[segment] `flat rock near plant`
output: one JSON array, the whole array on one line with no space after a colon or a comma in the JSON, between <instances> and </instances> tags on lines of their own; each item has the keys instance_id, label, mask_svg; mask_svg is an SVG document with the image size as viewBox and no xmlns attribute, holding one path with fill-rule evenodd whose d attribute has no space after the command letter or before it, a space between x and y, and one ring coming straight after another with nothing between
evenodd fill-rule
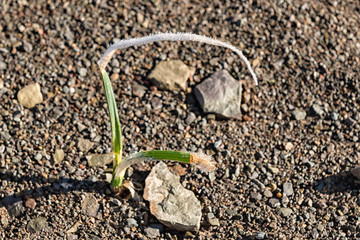
<instances>
[{"instance_id":1,"label":"flat rock near plant","mask_svg":"<svg viewBox=\"0 0 360 240\"><path fill-rule=\"evenodd\" d=\"M27 225L27 231L34 233L43 230L47 225L47 219L43 217L37 217L39 218L35 218L29 221Z\"/></svg>"},{"instance_id":2,"label":"flat rock near plant","mask_svg":"<svg viewBox=\"0 0 360 240\"><path fill-rule=\"evenodd\" d=\"M42 103L43 99L40 86L38 83L33 83L26 86L19 91L17 95L18 100L20 104L27 108L32 108L36 106L36 104Z\"/></svg>"},{"instance_id":3,"label":"flat rock near plant","mask_svg":"<svg viewBox=\"0 0 360 240\"><path fill-rule=\"evenodd\" d=\"M195 95L202 108L204 112L211 113L215 113L225 117L241 119L241 110L240 110L242 91L242 86L241 82L237 81L230 75L228 71L224 70L221 70L216 72L208 78L203 82L196 86L194 90Z\"/></svg>"},{"instance_id":4,"label":"flat rock near plant","mask_svg":"<svg viewBox=\"0 0 360 240\"><path fill-rule=\"evenodd\" d=\"M167 166L164 162L159 162L152 170L148 177L146 179L144 193L144 198L150 202L150 211L161 223L170 228L180 231L198 231L200 226L201 214L201 208L200 201L195 196L193 192L184 188L179 181L180 177L170 172Z\"/></svg>"},{"instance_id":5,"label":"flat rock near plant","mask_svg":"<svg viewBox=\"0 0 360 240\"><path fill-rule=\"evenodd\" d=\"M148 78L154 85L161 89L173 91L174 90L186 90L187 86L187 81L192 74L193 74L193 70L182 62L181 60L172 60L168 61L163 61L156 65L155 69L149 74Z\"/></svg>"}]
</instances>

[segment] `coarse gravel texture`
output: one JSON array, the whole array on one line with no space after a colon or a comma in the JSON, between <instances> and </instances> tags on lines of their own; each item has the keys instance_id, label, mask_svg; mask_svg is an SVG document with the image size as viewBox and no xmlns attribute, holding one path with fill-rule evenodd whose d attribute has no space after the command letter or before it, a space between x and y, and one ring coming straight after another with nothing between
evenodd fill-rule
<instances>
[{"instance_id":1,"label":"coarse gravel texture","mask_svg":"<svg viewBox=\"0 0 360 240\"><path fill-rule=\"evenodd\" d=\"M354 239L360 231L360 208L359 181L349 172L359 164L360 79L360 0L336 1L313 0L275 1L266 0L234 1L87 1L0 1L0 86L4 85L0 90L0 202L17 215L10 218L2 210L0 239L145 239L152 236L164 239L307 239L311 238ZM197 33L227 41L241 49L251 62L259 78L259 86L255 88L245 66L236 55L225 49L196 43L161 42L120 51L111 61L107 69L112 79L123 126L125 154L148 149L168 149L205 152L212 155L218 164L214 174L206 175L192 166L186 166L180 180L184 187L194 192L201 203L203 214L199 232L178 232L162 226L151 232L148 228L160 223L150 214L148 202L142 198L145 178L155 163L147 163L131 167L126 178L135 184L137 194L133 199L123 200L111 192L107 181L111 167L88 167L87 154L99 154L111 151L110 126L102 84L96 62L113 40L146 35L165 31ZM225 119L202 112L192 93L194 87L220 69L227 69L233 77L243 82L242 106L243 116L241 120ZM180 59L187 65L196 69L186 91L161 91L150 85L147 76L159 61ZM39 83L44 100L29 110L18 104L17 95L20 90L33 82ZM85 214L84 200L90 198L98 208L96 214ZM57 149L64 150L64 159L54 165L54 154ZM295 120L292 114L295 110L307 113L303 120ZM133 94L134 82L146 86L139 94ZM322 114L311 114L313 104ZM156 109L152 108L153 99L161 103ZM25 204L29 198L35 200L35 205ZM186 121L194 113L196 118Z\"/></svg>"}]
</instances>

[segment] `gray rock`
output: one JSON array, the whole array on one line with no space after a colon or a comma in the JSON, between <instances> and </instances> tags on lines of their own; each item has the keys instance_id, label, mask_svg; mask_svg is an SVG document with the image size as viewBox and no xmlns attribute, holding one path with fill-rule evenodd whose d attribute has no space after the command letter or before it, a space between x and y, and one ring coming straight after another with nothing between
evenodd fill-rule
<instances>
[{"instance_id":1,"label":"gray rock","mask_svg":"<svg viewBox=\"0 0 360 240\"><path fill-rule=\"evenodd\" d=\"M144 231L147 237L150 238L156 238L160 236L160 234L161 234L159 229L158 228L148 227L144 229Z\"/></svg>"},{"instance_id":2,"label":"gray rock","mask_svg":"<svg viewBox=\"0 0 360 240\"><path fill-rule=\"evenodd\" d=\"M133 95L138 96L136 97L142 98L146 92L147 88L146 87L135 82L133 85L132 90Z\"/></svg>"},{"instance_id":3,"label":"gray rock","mask_svg":"<svg viewBox=\"0 0 360 240\"><path fill-rule=\"evenodd\" d=\"M169 61L164 61L160 62L150 74L148 78L154 85L161 89L166 90L186 90L187 86L187 81L189 77L193 75L193 70L182 62L181 60L173 60Z\"/></svg>"},{"instance_id":4,"label":"gray rock","mask_svg":"<svg viewBox=\"0 0 360 240\"><path fill-rule=\"evenodd\" d=\"M184 188L179 181L180 177L170 172L165 163L161 162L154 167L149 175L146 179L144 193L144 198L150 202L150 212L162 223L168 227L180 231L198 231L200 226L201 214L201 206L200 201L196 198L194 193Z\"/></svg>"},{"instance_id":5,"label":"gray rock","mask_svg":"<svg viewBox=\"0 0 360 240\"><path fill-rule=\"evenodd\" d=\"M151 101L151 105L154 110L158 110L162 109L163 105L162 104L162 100L160 98L156 97L154 97Z\"/></svg>"},{"instance_id":6,"label":"gray rock","mask_svg":"<svg viewBox=\"0 0 360 240\"><path fill-rule=\"evenodd\" d=\"M88 163L90 167L104 166L112 162L114 157L115 156L111 153L109 154L93 154L89 156L87 156Z\"/></svg>"},{"instance_id":7,"label":"gray rock","mask_svg":"<svg viewBox=\"0 0 360 240\"><path fill-rule=\"evenodd\" d=\"M89 151L93 146L93 144L90 140L81 138L79 138L77 142L77 146L79 149L81 151L85 153Z\"/></svg>"},{"instance_id":8,"label":"gray rock","mask_svg":"<svg viewBox=\"0 0 360 240\"><path fill-rule=\"evenodd\" d=\"M353 176L359 179L360 179L360 166L357 167L353 168L350 170L350 171Z\"/></svg>"},{"instance_id":9,"label":"gray rock","mask_svg":"<svg viewBox=\"0 0 360 240\"><path fill-rule=\"evenodd\" d=\"M1 61L0 62L0 71L3 70L5 70L7 68L7 64L5 62Z\"/></svg>"},{"instance_id":10,"label":"gray rock","mask_svg":"<svg viewBox=\"0 0 360 240\"><path fill-rule=\"evenodd\" d=\"M305 111L295 110L290 114L292 114L292 118L296 120L304 120L306 116L307 115Z\"/></svg>"},{"instance_id":11,"label":"gray rock","mask_svg":"<svg viewBox=\"0 0 360 240\"><path fill-rule=\"evenodd\" d=\"M196 115L192 112L190 112L187 116L186 120L185 118L185 122L188 126L190 124L196 120Z\"/></svg>"},{"instance_id":12,"label":"gray rock","mask_svg":"<svg viewBox=\"0 0 360 240\"><path fill-rule=\"evenodd\" d=\"M216 113L222 116L230 118L234 118L241 119L241 110L240 110L242 91L242 87L241 82L237 81L225 70L221 70L216 72L210 77L200 84L195 87L194 92L196 97L204 111L205 112L211 112Z\"/></svg>"},{"instance_id":13,"label":"gray rock","mask_svg":"<svg viewBox=\"0 0 360 240\"><path fill-rule=\"evenodd\" d=\"M279 200L275 198L271 198L269 201L269 205L274 208L277 208L275 207L280 206L280 201Z\"/></svg>"},{"instance_id":14,"label":"gray rock","mask_svg":"<svg viewBox=\"0 0 360 240\"><path fill-rule=\"evenodd\" d=\"M266 232L258 232L256 235L256 239L264 239L266 234L264 233Z\"/></svg>"},{"instance_id":15,"label":"gray rock","mask_svg":"<svg viewBox=\"0 0 360 240\"><path fill-rule=\"evenodd\" d=\"M93 195L88 195L84 200L81 207L82 207L82 213L88 216L90 216L95 217L98 213L100 206L100 205L97 200Z\"/></svg>"},{"instance_id":16,"label":"gray rock","mask_svg":"<svg viewBox=\"0 0 360 240\"><path fill-rule=\"evenodd\" d=\"M261 200L262 196L260 193L252 191L250 194L251 199L256 200L254 201L258 201Z\"/></svg>"},{"instance_id":17,"label":"gray rock","mask_svg":"<svg viewBox=\"0 0 360 240\"><path fill-rule=\"evenodd\" d=\"M311 114L314 115L321 117L323 117L325 113L323 109L317 104L313 104L310 110L311 110Z\"/></svg>"},{"instance_id":18,"label":"gray rock","mask_svg":"<svg viewBox=\"0 0 360 240\"><path fill-rule=\"evenodd\" d=\"M32 83L34 84L30 84L20 90L17 95L17 98L20 104L27 108L32 108L36 106L36 104L39 104L43 102L43 97L41 92L40 85L37 83Z\"/></svg>"},{"instance_id":19,"label":"gray rock","mask_svg":"<svg viewBox=\"0 0 360 240\"><path fill-rule=\"evenodd\" d=\"M126 220L127 226L132 227L137 227L138 225L137 221L133 218L130 218Z\"/></svg>"},{"instance_id":20,"label":"gray rock","mask_svg":"<svg viewBox=\"0 0 360 240\"><path fill-rule=\"evenodd\" d=\"M27 225L27 231L31 232L32 233L39 232L37 231L42 231L47 225L47 219L43 217L40 217L30 220L28 224Z\"/></svg>"},{"instance_id":21,"label":"gray rock","mask_svg":"<svg viewBox=\"0 0 360 240\"><path fill-rule=\"evenodd\" d=\"M78 71L80 76L83 77L85 77L87 74L87 69L85 68L80 68Z\"/></svg>"},{"instance_id":22,"label":"gray rock","mask_svg":"<svg viewBox=\"0 0 360 240\"><path fill-rule=\"evenodd\" d=\"M55 164L59 163L63 160L65 155L64 156L64 151L61 149L56 149L54 155L53 154L54 162Z\"/></svg>"},{"instance_id":23,"label":"gray rock","mask_svg":"<svg viewBox=\"0 0 360 240\"><path fill-rule=\"evenodd\" d=\"M283 191L284 195L289 196L291 196L293 193L293 186L291 182L287 182L283 184Z\"/></svg>"},{"instance_id":24,"label":"gray rock","mask_svg":"<svg viewBox=\"0 0 360 240\"><path fill-rule=\"evenodd\" d=\"M293 212L294 211L290 208L284 207L279 209L279 213L282 217L286 217L290 216Z\"/></svg>"}]
</instances>

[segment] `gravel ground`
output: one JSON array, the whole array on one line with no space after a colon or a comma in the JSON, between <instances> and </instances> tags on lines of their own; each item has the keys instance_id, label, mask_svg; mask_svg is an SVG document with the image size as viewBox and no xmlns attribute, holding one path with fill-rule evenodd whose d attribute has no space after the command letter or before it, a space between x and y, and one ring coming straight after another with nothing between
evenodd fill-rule
<instances>
[{"instance_id":1,"label":"gravel ground","mask_svg":"<svg viewBox=\"0 0 360 240\"><path fill-rule=\"evenodd\" d=\"M186 173L180 177L183 186L193 191L201 202L203 216L199 233L178 232L162 226L160 238L169 239L195 238L200 239L354 239L360 236L360 208L359 181L349 172L360 163L360 107L360 7L360 0L336 1L286 0L214 1L64 1L6 1L0 1L0 197L10 214L0 208L1 227L0 239L147 239L149 226L160 223L150 214L148 202L142 198L145 178L154 164L148 163L131 168L127 178L136 185L137 197L128 201L120 200L112 193L105 179L110 166L90 168L85 157L90 153L106 153L111 150L110 127L101 80L96 62L113 40L168 31L194 32L227 41L239 47L251 61L259 78L259 87L254 87L247 69L234 54L221 48L194 43L156 43L119 52L108 66L120 110L126 154L145 149L203 150L214 157L217 163L215 174L209 176L190 166L183 166ZM228 70L234 78L243 81L243 120L224 119L202 112L191 91L193 87L223 67ZM150 85L146 77L161 60L179 59L196 70L194 76L189 82L189 91L161 91ZM33 82L39 83L44 98L42 103L29 110L20 105L17 99L18 90ZM145 85L148 89L141 98L133 94L134 82ZM53 157L56 149L64 150L64 159L55 165ZM184 120L193 112L196 118L188 125ZM97 207L96 214L86 212L88 205ZM209 214L219 220L219 226L208 218ZM153 101L163 104L153 110Z\"/></svg>"}]
</instances>

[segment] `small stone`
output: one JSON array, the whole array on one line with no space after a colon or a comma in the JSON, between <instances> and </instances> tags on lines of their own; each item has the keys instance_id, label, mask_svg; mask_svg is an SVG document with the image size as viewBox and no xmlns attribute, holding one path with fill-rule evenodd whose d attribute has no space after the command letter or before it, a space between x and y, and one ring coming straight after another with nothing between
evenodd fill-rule
<instances>
[{"instance_id":1,"label":"small stone","mask_svg":"<svg viewBox=\"0 0 360 240\"><path fill-rule=\"evenodd\" d=\"M92 240L101 240L101 238L95 235L91 234L89 234L89 239Z\"/></svg>"},{"instance_id":2,"label":"small stone","mask_svg":"<svg viewBox=\"0 0 360 240\"><path fill-rule=\"evenodd\" d=\"M173 60L169 61L164 61L160 62L150 74L148 78L149 78L152 83L160 89L173 91L176 90L186 90L187 86L187 81L189 77L193 75L193 70L182 62L181 60Z\"/></svg>"},{"instance_id":3,"label":"small stone","mask_svg":"<svg viewBox=\"0 0 360 240\"><path fill-rule=\"evenodd\" d=\"M114 205L119 206L121 206L121 201L115 198L114 200L113 198L113 201Z\"/></svg>"},{"instance_id":4,"label":"small stone","mask_svg":"<svg viewBox=\"0 0 360 240\"><path fill-rule=\"evenodd\" d=\"M41 91L40 86L38 83L35 83L28 85L20 90L17 95L17 98L20 104L27 108L32 108L36 106L36 104L39 104L43 102L43 97Z\"/></svg>"},{"instance_id":5,"label":"small stone","mask_svg":"<svg viewBox=\"0 0 360 240\"><path fill-rule=\"evenodd\" d=\"M30 198L28 199L27 199L25 203L25 207L32 209L34 209L36 206L36 201L34 199Z\"/></svg>"},{"instance_id":6,"label":"small stone","mask_svg":"<svg viewBox=\"0 0 360 240\"><path fill-rule=\"evenodd\" d=\"M0 71L3 70L5 70L7 68L7 64L5 62L1 61L0 62Z\"/></svg>"},{"instance_id":7,"label":"small stone","mask_svg":"<svg viewBox=\"0 0 360 240\"><path fill-rule=\"evenodd\" d=\"M85 77L87 74L87 69L85 68L80 68L78 71L81 77Z\"/></svg>"},{"instance_id":8,"label":"small stone","mask_svg":"<svg viewBox=\"0 0 360 240\"><path fill-rule=\"evenodd\" d=\"M192 112L190 112L187 116L186 120L185 118L185 122L188 126L189 125L193 122L195 121L196 117L196 115Z\"/></svg>"},{"instance_id":9,"label":"small stone","mask_svg":"<svg viewBox=\"0 0 360 240\"><path fill-rule=\"evenodd\" d=\"M155 238L160 236L160 235L164 230L164 226L161 224L151 224L146 228L144 229L146 230L144 230L147 237L151 238Z\"/></svg>"},{"instance_id":10,"label":"small stone","mask_svg":"<svg viewBox=\"0 0 360 240\"><path fill-rule=\"evenodd\" d=\"M222 144L222 140L217 140L219 141L215 141L214 146L215 149L219 149Z\"/></svg>"},{"instance_id":11,"label":"small stone","mask_svg":"<svg viewBox=\"0 0 360 240\"><path fill-rule=\"evenodd\" d=\"M225 117L232 118L241 119L241 111L240 107L241 103L242 86L240 81L236 81L226 70L221 70L216 72L211 76L207 79L195 87L194 91L195 95L203 110L207 113L215 113Z\"/></svg>"},{"instance_id":12,"label":"small stone","mask_svg":"<svg viewBox=\"0 0 360 240\"><path fill-rule=\"evenodd\" d=\"M160 236L160 230L156 228L148 227L144 229L144 231L147 237L150 238L156 238Z\"/></svg>"},{"instance_id":13,"label":"small stone","mask_svg":"<svg viewBox=\"0 0 360 240\"><path fill-rule=\"evenodd\" d=\"M293 149L294 146L293 145L291 142L287 142L285 145L285 150L289 151Z\"/></svg>"},{"instance_id":14,"label":"small stone","mask_svg":"<svg viewBox=\"0 0 360 240\"><path fill-rule=\"evenodd\" d=\"M91 155L86 157L88 161L89 166L92 167L105 166L113 161L114 157L114 154L110 153L111 154L91 154Z\"/></svg>"},{"instance_id":15,"label":"small stone","mask_svg":"<svg viewBox=\"0 0 360 240\"><path fill-rule=\"evenodd\" d=\"M89 151L93 146L93 144L90 140L81 138L79 138L77 144L77 148L78 146L79 150L85 153Z\"/></svg>"},{"instance_id":16,"label":"small stone","mask_svg":"<svg viewBox=\"0 0 360 240\"><path fill-rule=\"evenodd\" d=\"M146 179L144 193L144 198L150 202L150 212L163 224L170 228L180 231L198 231L200 226L201 214L201 206L200 202L192 191L185 189L179 182L180 177L170 172L165 163L160 161L152 170Z\"/></svg>"},{"instance_id":17,"label":"small stone","mask_svg":"<svg viewBox=\"0 0 360 240\"><path fill-rule=\"evenodd\" d=\"M264 239L266 234L264 233L266 232L258 232L256 235L256 239Z\"/></svg>"},{"instance_id":18,"label":"small stone","mask_svg":"<svg viewBox=\"0 0 360 240\"><path fill-rule=\"evenodd\" d=\"M264 196L270 198L273 196L272 192L269 190L265 190L264 192Z\"/></svg>"},{"instance_id":19,"label":"small stone","mask_svg":"<svg viewBox=\"0 0 360 240\"><path fill-rule=\"evenodd\" d=\"M353 176L359 179L360 179L360 166L358 166L356 167L351 169L350 171Z\"/></svg>"},{"instance_id":20,"label":"small stone","mask_svg":"<svg viewBox=\"0 0 360 240\"><path fill-rule=\"evenodd\" d=\"M271 198L269 201L269 205L274 208L277 208L275 207L280 206L280 201L279 200L275 198Z\"/></svg>"},{"instance_id":21,"label":"small stone","mask_svg":"<svg viewBox=\"0 0 360 240\"><path fill-rule=\"evenodd\" d=\"M293 186L291 182L287 182L283 184L283 193L287 196L291 196L293 193Z\"/></svg>"},{"instance_id":22,"label":"small stone","mask_svg":"<svg viewBox=\"0 0 360 240\"><path fill-rule=\"evenodd\" d=\"M160 98L156 97L154 97L151 101L151 105L154 110L158 110L162 109L163 105L162 104L162 100Z\"/></svg>"},{"instance_id":23,"label":"small stone","mask_svg":"<svg viewBox=\"0 0 360 240\"><path fill-rule=\"evenodd\" d=\"M4 88L4 82L1 78L0 81L0 89Z\"/></svg>"},{"instance_id":24,"label":"small stone","mask_svg":"<svg viewBox=\"0 0 360 240\"><path fill-rule=\"evenodd\" d=\"M290 216L293 212L294 211L290 208L284 207L279 209L279 213L282 217L286 217Z\"/></svg>"},{"instance_id":25,"label":"small stone","mask_svg":"<svg viewBox=\"0 0 360 240\"><path fill-rule=\"evenodd\" d=\"M134 84L133 82L132 91L133 95L138 97L141 98L144 96L147 90L148 89L144 86L135 82Z\"/></svg>"},{"instance_id":26,"label":"small stone","mask_svg":"<svg viewBox=\"0 0 360 240\"><path fill-rule=\"evenodd\" d=\"M313 104L310 110L311 110L312 115L319 116L319 117L323 117L325 113L324 112L322 108L317 104Z\"/></svg>"},{"instance_id":27,"label":"small stone","mask_svg":"<svg viewBox=\"0 0 360 240\"><path fill-rule=\"evenodd\" d=\"M55 165L56 164L57 164L61 162L62 161L63 161L65 154L64 156L64 151L61 149L56 149L54 154L53 156Z\"/></svg>"},{"instance_id":28,"label":"small stone","mask_svg":"<svg viewBox=\"0 0 360 240\"><path fill-rule=\"evenodd\" d=\"M208 219L209 224L212 226L220 226L220 223L218 218L210 218L212 219Z\"/></svg>"},{"instance_id":29,"label":"small stone","mask_svg":"<svg viewBox=\"0 0 360 240\"><path fill-rule=\"evenodd\" d=\"M130 218L126 220L127 226L132 227L138 227L138 225L137 221L133 218Z\"/></svg>"},{"instance_id":30,"label":"small stone","mask_svg":"<svg viewBox=\"0 0 360 240\"><path fill-rule=\"evenodd\" d=\"M97 200L93 195L88 195L84 200L81 207L82 209L82 213L88 216L95 217L98 213L100 206L100 205Z\"/></svg>"},{"instance_id":31,"label":"small stone","mask_svg":"<svg viewBox=\"0 0 360 240\"><path fill-rule=\"evenodd\" d=\"M305 111L295 110L290 114L292 114L292 118L296 120L304 120L306 116L306 112Z\"/></svg>"},{"instance_id":32,"label":"small stone","mask_svg":"<svg viewBox=\"0 0 360 240\"><path fill-rule=\"evenodd\" d=\"M47 219L43 217L40 217L30 220L27 226L27 231L33 233L40 231L42 231L47 225Z\"/></svg>"},{"instance_id":33,"label":"small stone","mask_svg":"<svg viewBox=\"0 0 360 240\"><path fill-rule=\"evenodd\" d=\"M254 200L257 201L261 200L262 196L260 193L256 192L255 193L254 191L250 193L251 200L252 199Z\"/></svg>"},{"instance_id":34,"label":"small stone","mask_svg":"<svg viewBox=\"0 0 360 240\"><path fill-rule=\"evenodd\" d=\"M4 207L0 207L0 230L2 230L2 228L6 228L6 227L10 221L11 219L11 218L6 208Z\"/></svg>"},{"instance_id":35,"label":"small stone","mask_svg":"<svg viewBox=\"0 0 360 240\"><path fill-rule=\"evenodd\" d=\"M311 234L312 238L316 239L320 236L319 235L318 231L314 228L311 230Z\"/></svg>"},{"instance_id":36,"label":"small stone","mask_svg":"<svg viewBox=\"0 0 360 240\"><path fill-rule=\"evenodd\" d=\"M279 169L275 167L268 166L269 171L273 174L277 175L279 173Z\"/></svg>"}]
</instances>

